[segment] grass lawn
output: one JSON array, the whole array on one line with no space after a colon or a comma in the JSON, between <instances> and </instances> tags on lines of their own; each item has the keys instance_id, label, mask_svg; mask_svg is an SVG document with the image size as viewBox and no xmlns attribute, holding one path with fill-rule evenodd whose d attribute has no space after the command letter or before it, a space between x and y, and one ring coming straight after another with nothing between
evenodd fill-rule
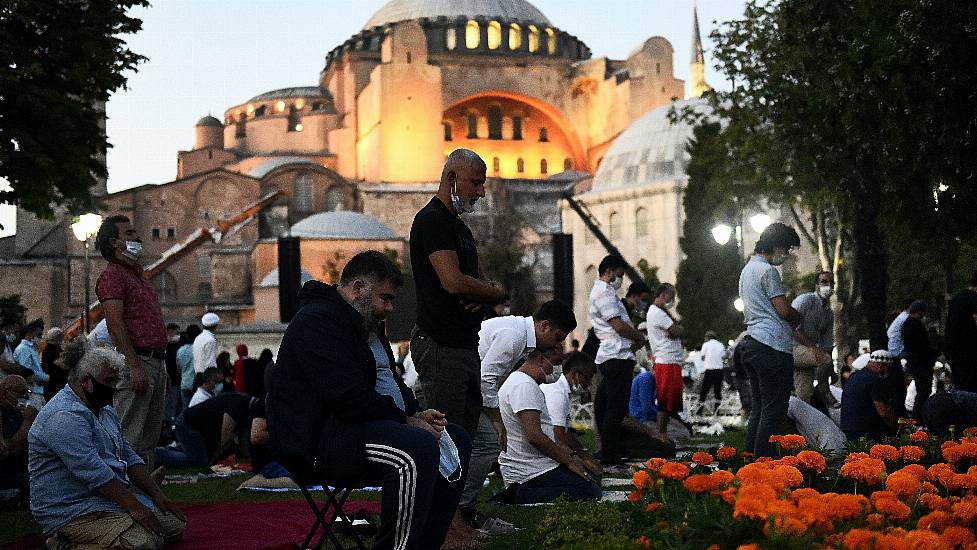
<instances>
[{"instance_id":1,"label":"grass lawn","mask_svg":"<svg viewBox=\"0 0 977 550\"><path fill-rule=\"evenodd\" d=\"M228 478L205 479L193 484L169 484L164 486L164 491L175 501L179 503L227 502L253 502L277 500L293 500L302 498L300 493L280 493L236 491L237 486L247 477L236 476ZM478 509L485 515L506 520L523 529L516 533L493 538L485 548L499 550L532 549L539 547L534 541L535 533L533 527L541 521L547 510L545 506L534 507L504 506L488 501L489 496L501 488L501 482L496 476L492 476L490 485L482 494L482 501ZM0 511L0 544L10 543L25 535L38 532L38 527L27 510ZM722 436L702 436L694 438L690 443L697 445L717 445L724 442L741 449L744 436L743 431L729 431ZM377 492L356 493L352 498L366 500L379 498ZM593 448L593 435L587 432L581 438L588 447ZM178 470L172 473L182 473Z\"/></svg>"}]
</instances>

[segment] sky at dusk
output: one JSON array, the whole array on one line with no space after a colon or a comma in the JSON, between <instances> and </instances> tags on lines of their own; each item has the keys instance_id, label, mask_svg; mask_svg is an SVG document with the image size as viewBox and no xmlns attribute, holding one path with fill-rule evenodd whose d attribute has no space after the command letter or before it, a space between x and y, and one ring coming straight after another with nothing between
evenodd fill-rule
<instances>
[{"instance_id":1,"label":"sky at dusk","mask_svg":"<svg viewBox=\"0 0 977 550\"><path fill-rule=\"evenodd\" d=\"M127 40L132 50L149 58L129 78L128 89L117 92L107 104L107 134L112 146L107 157L109 174L108 189L111 193L141 184L170 182L176 175L176 151L189 149L193 142L193 124L207 113L222 118L224 109L265 91L291 86L316 85L326 54L358 31L387 0L153 0L151 8L134 10L133 15L143 20L143 30ZM595 57L622 59L649 37L659 35L669 40L674 48L674 73L680 80L688 77L692 28L692 0L532 0L554 26L585 41ZM698 5L700 25L707 58L706 81L720 89L724 83L711 65L709 32L719 23L742 16L743 0L699 0ZM1 236L13 233L12 206L0 206Z\"/></svg>"}]
</instances>

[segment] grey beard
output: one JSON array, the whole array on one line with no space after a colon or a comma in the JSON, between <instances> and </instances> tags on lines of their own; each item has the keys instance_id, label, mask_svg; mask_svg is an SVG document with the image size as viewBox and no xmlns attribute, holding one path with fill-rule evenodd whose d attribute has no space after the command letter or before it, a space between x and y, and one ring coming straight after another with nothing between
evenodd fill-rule
<instances>
[{"instance_id":1,"label":"grey beard","mask_svg":"<svg viewBox=\"0 0 977 550\"><path fill-rule=\"evenodd\" d=\"M377 321L372 309L372 297L368 295L364 295L358 299L355 299L351 305L359 313L363 319L363 327L368 334L374 331L376 327Z\"/></svg>"}]
</instances>

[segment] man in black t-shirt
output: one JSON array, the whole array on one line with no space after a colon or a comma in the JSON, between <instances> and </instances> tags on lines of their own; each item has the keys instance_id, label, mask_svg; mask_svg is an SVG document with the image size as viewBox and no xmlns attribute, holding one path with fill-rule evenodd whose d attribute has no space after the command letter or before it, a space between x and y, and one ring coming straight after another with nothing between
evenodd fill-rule
<instances>
[{"instance_id":1,"label":"man in black t-shirt","mask_svg":"<svg viewBox=\"0 0 977 550\"><path fill-rule=\"evenodd\" d=\"M437 195L415 215L410 233L410 256L417 292L417 318L411 341L411 354L418 373L423 397L427 407L442 411L450 422L459 424L474 437L482 405L480 386L480 363L477 347L483 304L502 302L506 293L499 283L488 281L483 278L472 233L459 216L474 211L474 203L485 194L486 164L475 152L460 148L451 153L445 162Z\"/></svg>"},{"instance_id":2,"label":"man in black t-shirt","mask_svg":"<svg viewBox=\"0 0 977 550\"><path fill-rule=\"evenodd\" d=\"M948 309L946 328L946 353L953 379L954 387L959 390L970 392L977 392L977 272L970 279L968 288L960 291L951 299Z\"/></svg>"},{"instance_id":3,"label":"man in black t-shirt","mask_svg":"<svg viewBox=\"0 0 977 550\"><path fill-rule=\"evenodd\" d=\"M893 362L891 355L886 350L877 350L870 355L870 360L866 366L852 374L846 383L841 405L841 428L849 441L855 441L863 436L877 442L883 437L896 434L898 415L891 405L892 392L886 379L889 374L888 370Z\"/></svg>"}]
</instances>

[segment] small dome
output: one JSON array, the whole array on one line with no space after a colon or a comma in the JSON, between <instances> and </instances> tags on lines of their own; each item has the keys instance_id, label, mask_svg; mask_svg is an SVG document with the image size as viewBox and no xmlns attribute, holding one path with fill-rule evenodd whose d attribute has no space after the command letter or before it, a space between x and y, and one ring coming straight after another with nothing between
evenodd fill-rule
<instances>
[{"instance_id":1,"label":"small dome","mask_svg":"<svg viewBox=\"0 0 977 550\"><path fill-rule=\"evenodd\" d=\"M375 13L363 27L367 29L406 20L414 20L422 18L434 19L441 16L449 18L465 17L470 18L481 16L491 19L526 21L549 25L549 21L543 13L526 0L391 0Z\"/></svg>"},{"instance_id":2,"label":"small dome","mask_svg":"<svg viewBox=\"0 0 977 550\"><path fill-rule=\"evenodd\" d=\"M196 127L205 126L210 126L223 127L223 123L218 119L210 115L201 118L197 121L195 125Z\"/></svg>"},{"instance_id":3,"label":"small dome","mask_svg":"<svg viewBox=\"0 0 977 550\"><path fill-rule=\"evenodd\" d=\"M680 114L687 106L699 113L709 113L708 101L701 98L676 101L657 108L644 115L622 132L605 155L596 173L591 192L597 192L638 187L660 182L682 180L688 176L685 171L688 161L687 144L693 133L693 127L682 119L672 124L668 114L673 108Z\"/></svg>"},{"instance_id":4,"label":"small dome","mask_svg":"<svg viewBox=\"0 0 977 550\"><path fill-rule=\"evenodd\" d=\"M278 268L275 268L266 275L257 286L258 288L279 287L279 272ZM315 279L313 276L304 270L300 270L300 285L304 285L305 282Z\"/></svg>"},{"instance_id":5,"label":"small dome","mask_svg":"<svg viewBox=\"0 0 977 550\"><path fill-rule=\"evenodd\" d=\"M255 166L248 171L247 175L260 179L277 168L291 164L318 164L311 160L303 157L289 156L284 156L267 160Z\"/></svg>"},{"instance_id":6,"label":"small dome","mask_svg":"<svg viewBox=\"0 0 977 550\"><path fill-rule=\"evenodd\" d=\"M292 236L314 239L341 240L395 240L399 238L392 229L376 218L358 212L344 211L335 211L316 214L308 217L293 225L290 232Z\"/></svg>"}]
</instances>

